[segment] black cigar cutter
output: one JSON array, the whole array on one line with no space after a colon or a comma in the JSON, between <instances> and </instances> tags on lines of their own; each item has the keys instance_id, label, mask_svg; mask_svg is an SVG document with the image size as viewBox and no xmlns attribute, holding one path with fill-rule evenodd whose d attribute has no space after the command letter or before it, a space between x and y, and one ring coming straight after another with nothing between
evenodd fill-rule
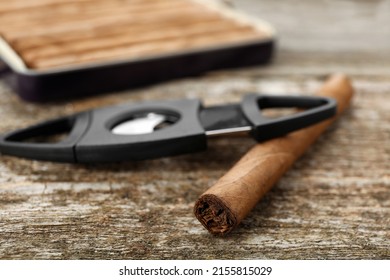
<instances>
[{"instance_id":1,"label":"black cigar cutter","mask_svg":"<svg viewBox=\"0 0 390 280\"><path fill-rule=\"evenodd\" d=\"M82 163L111 162L133 160L142 160L201 151L207 149L207 138L216 135L227 135L237 133L248 132L256 141L263 141L273 138L282 136L288 133L317 123L335 115L337 106L336 101L330 98L320 97L278 96L249 94L244 97L241 103L208 107L204 107L199 99L190 99L167 101L160 101L121 105L92 110L38 124L28 128L9 133L0 137L0 152L4 154L33 159L61 162ZM292 115L275 118L266 117L262 113L262 109L269 108L287 108L292 107L303 109ZM58 142L40 142L35 139L61 133L68 133L64 139Z\"/></svg>"}]
</instances>

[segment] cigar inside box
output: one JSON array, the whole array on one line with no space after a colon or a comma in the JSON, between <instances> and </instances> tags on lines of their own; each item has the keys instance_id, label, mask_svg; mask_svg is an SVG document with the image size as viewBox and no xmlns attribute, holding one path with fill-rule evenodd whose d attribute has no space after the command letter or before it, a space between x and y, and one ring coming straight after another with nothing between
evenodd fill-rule
<instances>
[{"instance_id":1,"label":"cigar inside box","mask_svg":"<svg viewBox=\"0 0 390 280\"><path fill-rule=\"evenodd\" d=\"M272 56L273 48L274 30L268 23L248 16L224 5L220 0L20 0L0 0L0 58L10 67L13 76L10 84L23 99L31 101L42 101L81 96L148 85L155 83L183 77L198 75L207 71L267 63Z\"/></svg>"},{"instance_id":2,"label":"cigar inside box","mask_svg":"<svg viewBox=\"0 0 390 280\"><path fill-rule=\"evenodd\" d=\"M238 17L233 17L229 14L212 6L205 1L187 0L74 0L70 1L60 0L0 0L0 35L19 56L27 67L33 69L47 69L93 62L104 62L112 60L128 59L173 53L177 52L265 38L270 36L269 30L250 23Z\"/></svg>"}]
</instances>

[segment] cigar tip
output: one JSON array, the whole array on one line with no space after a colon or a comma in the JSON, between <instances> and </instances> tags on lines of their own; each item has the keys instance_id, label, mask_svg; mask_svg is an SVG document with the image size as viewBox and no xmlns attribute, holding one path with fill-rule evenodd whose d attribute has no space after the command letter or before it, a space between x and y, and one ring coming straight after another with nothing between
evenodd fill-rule
<instances>
[{"instance_id":1,"label":"cigar tip","mask_svg":"<svg viewBox=\"0 0 390 280\"><path fill-rule=\"evenodd\" d=\"M331 74L326 81L325 85L338 85L338 86L342 85L347 87L352 88L352 85L350 77L343 73L333 73L335 74Z\"/></svg>"},{"instance_id":2,"label":"cigar tip","mask_svg":"<svg viewBox=\"0 0 390 280\"><path fill-rule=\"evenodd\" d=\"M349 101L352 97L354 93L354 89L351 80L346 74L340 73L336 73L329 76L319 91L319 94L331 97L335 97L336 99L340 99L340 96L345 96L346 103L349 103Z\"/></svg>"},{"instance_id":3,"label":"cigar tip","mask_svg":"<svg viewBox=\"0 0 390 280\"><path fill-rule=\"evenodd\" d=\"M210 194L205 194L199 198L194 207L194 213L197 218L206 229L211 233L215 235L223 236L231 231L237 224L237 220L235 216L230 209L221 199L214 195Z\"/></svg>"}]
</instances>

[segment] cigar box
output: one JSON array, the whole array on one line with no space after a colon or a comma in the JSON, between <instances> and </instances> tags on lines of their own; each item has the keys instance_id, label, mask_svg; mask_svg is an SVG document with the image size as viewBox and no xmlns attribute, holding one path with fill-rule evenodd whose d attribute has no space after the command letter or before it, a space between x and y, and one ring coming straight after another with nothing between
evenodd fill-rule
<instances>
[{"instance_id":1,"label":"cigar box","mask_svg":"<svg viewBox=\"0 0 390 280\"><path fill-rule=\"evenodd\" d=\"M142 86L177 78L198 75L207 71L225 68L240 67L267 63L271 60L275 38L275 32L271 25L258 19L253 19L219 1L201 0L77 0L70 1L59 0L0 0L0 57L11 71L10 82L22 99L36 102L76 97Z\"/></svg>"}]
</instances>

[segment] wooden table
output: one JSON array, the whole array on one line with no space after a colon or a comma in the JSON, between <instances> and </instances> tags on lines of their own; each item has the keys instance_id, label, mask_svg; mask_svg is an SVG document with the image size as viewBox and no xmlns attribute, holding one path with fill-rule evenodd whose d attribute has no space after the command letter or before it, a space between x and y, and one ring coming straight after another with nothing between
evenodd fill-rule
<instances>
[{"instance_id":1,"label":"wooden table","mask_svg":"<svg viewBox=\"0 0 390 280\"><path fill-rule=\"evenodd\" d=\"M97 165L74 165L31 161L5 156L0 157L0 258L5 259L253 259L390 259L390 1L308 1L236 0L231 2L248 13L271 21L279 31L278 53L271 66L210 73L201 77L180 80L146 88L73 101L41 105L23 103L4 82L0 79L0 133L25 126L42 120L96 107L124 102L162 98L202 97L207 105L237 101L245 93L250 92L310 94L317 89L327 74L334 72L345 72L353 78L356 94L352 107L294 166L231 235L225 238L216 238L205 231L191 212L196 198L229 169L254 143L251 139L241 138L213 140L207 152L197 154L133 163Z\"/></svg>"}]
</instances>

